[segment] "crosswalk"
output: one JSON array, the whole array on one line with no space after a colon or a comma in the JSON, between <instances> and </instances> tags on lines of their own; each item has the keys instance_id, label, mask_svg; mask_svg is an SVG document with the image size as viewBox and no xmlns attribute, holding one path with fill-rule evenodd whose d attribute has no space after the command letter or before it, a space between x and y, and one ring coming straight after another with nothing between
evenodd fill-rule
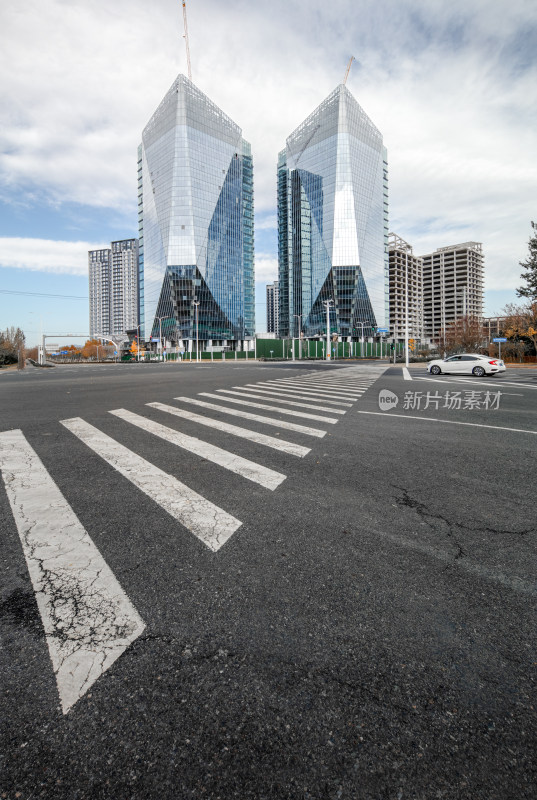
<instances>
[{"instance_id":1,"label":"crosswalk","mask_svg":"<svg viewBox=\"0 0 537 800\"><path fill-rule=\"evenodd\" d=\"M60 426L169 515L178 526L179 536L184 529L215 554L244 523L188 485L192 476L171 474L180 471L181 460L172 460L175 467L168 473L121 442L139 436L138 450L145 451L144 445L156 439L223 470L245 488L254 485L261 491L275 492L288 475L266 463L273 451L285 459L304 459L310 454L316 441L323 438L385 370L383 366L341 368L326 375L314 370L301 376L261 381L189 396L169 398L173 403L147 402L147 415L124 408L109 409L106 413L116 420L113 437L78 416L60 420ZM146 625L56 483L47 466L37 454L21 429L0 432L0 469L38 605L63 713L67 713L132 642L142 634ZM222 433L231 443L245 439L260 455L254 460L206 440L212 431ZM180 430L183 424L200 431L200 438ZM234 416L236 425L225 419Z\"/></svg>"}]
</instances>

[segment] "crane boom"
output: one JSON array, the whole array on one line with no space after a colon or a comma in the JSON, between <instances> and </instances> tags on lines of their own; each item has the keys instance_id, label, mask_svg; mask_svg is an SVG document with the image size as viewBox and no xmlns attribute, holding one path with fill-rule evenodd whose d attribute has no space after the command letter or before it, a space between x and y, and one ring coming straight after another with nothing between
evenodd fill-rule
<instances>
[{"instance_id":1,"label":"crane boom","mask_svg":"<svg viewBox=\"0 0 537 800\"><path fill-rule=\"evenodd\" d=\"M352 55L349 60L348 64L343 83L345 85L351 68L352 62L356 59Z\"/></svg>"},{"instance_id":2,"label":"crane boom","mask_svg":"<svg viewBox=\"0 0 537 800\"><path fill-rule=\"evenodd\" d=\"M191 64L190 57L189 44L188 31L186 9L186 0L182 0L183 14L184 29L184 33L183 37L185 40L186 48L187 64L188 76L189 80L192 80Z\"/></svg>"}]
</instances>

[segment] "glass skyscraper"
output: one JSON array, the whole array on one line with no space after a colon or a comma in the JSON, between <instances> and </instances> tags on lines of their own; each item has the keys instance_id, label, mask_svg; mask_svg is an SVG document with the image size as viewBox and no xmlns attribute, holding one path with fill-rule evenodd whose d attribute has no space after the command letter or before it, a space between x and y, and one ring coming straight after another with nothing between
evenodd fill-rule
<instances>
[{"instance_id":1,"label":"glass skyscraper","mask_svg":"<svg viewBox=\"0 0 537 800\"><path fill-rule=\"evenodd\" d=\"M373 326L383 326L388 316L388 188L387 155L382 136L346 87L341 83L324 101L288 138L278 160L278 219L280 336L297 336L300 327L307 337L326 332L326 312L322 301L333 300L329 327L345 338L371 335Z\"/></svg>"},{"instance_id":2,"label":"glass skyscraper","mask_svg":"<svg viewBox=\"0 0 537 800\"><path fill-rule=\"evenodd\" d=\"M140 315L143 337L159 337L159 317L161 321L163 338L190 348L198 333L200 342L237 347L245 339L254 335L255 323L253 221L253 169L250 145L243 139L241 129L187 78L179 75L144 129L138 157L139 226L140 230Z\"/></svg>"}]
</instances>

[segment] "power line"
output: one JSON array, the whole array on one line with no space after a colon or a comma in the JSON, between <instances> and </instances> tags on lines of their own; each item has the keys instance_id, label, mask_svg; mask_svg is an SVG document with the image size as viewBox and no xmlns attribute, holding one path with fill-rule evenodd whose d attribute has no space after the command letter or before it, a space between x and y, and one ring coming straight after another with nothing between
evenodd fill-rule
<instances>
[{"instance_id":1,"label":"power line","mask_svg":"<svg viewBox=\"0 0 537 800\"><path fill-rule=\"evenodd\" d=\"M5 294L24 296L44 297L60 299L83 299L87 300L90 298L86 296L63 295L57 294L52 294L40 293L28 292L9 290L1 290L0 288L0 293Z\"/></svg>"}]
</instances>

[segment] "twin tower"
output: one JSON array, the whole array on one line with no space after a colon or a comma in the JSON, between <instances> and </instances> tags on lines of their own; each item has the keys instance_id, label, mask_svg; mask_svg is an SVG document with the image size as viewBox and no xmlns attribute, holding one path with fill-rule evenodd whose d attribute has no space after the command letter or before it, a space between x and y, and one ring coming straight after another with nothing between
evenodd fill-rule
<instances>
[{"instance_id":1,"label":"twin tower","mask_svg":"<svg viewBox=\"0 0 537 800\"><path fill-rule=\"evenodd\" d=\"M255 333L253 164L250 144L242 137L242 130L187 78L179 75L144 129L138 157L139 261L140 322L145 339L160 336L188 349L196 338L207 347L226 346L240 350ZM299 326L307 338L326 332L326 300L332 300L330 327L344 338L358 338L386 320L388 211L387 158L381 135L345 86L340 84L289 137L278 158L278 221L280 336L296 336Z\"/></svg>"}]
</instances>

